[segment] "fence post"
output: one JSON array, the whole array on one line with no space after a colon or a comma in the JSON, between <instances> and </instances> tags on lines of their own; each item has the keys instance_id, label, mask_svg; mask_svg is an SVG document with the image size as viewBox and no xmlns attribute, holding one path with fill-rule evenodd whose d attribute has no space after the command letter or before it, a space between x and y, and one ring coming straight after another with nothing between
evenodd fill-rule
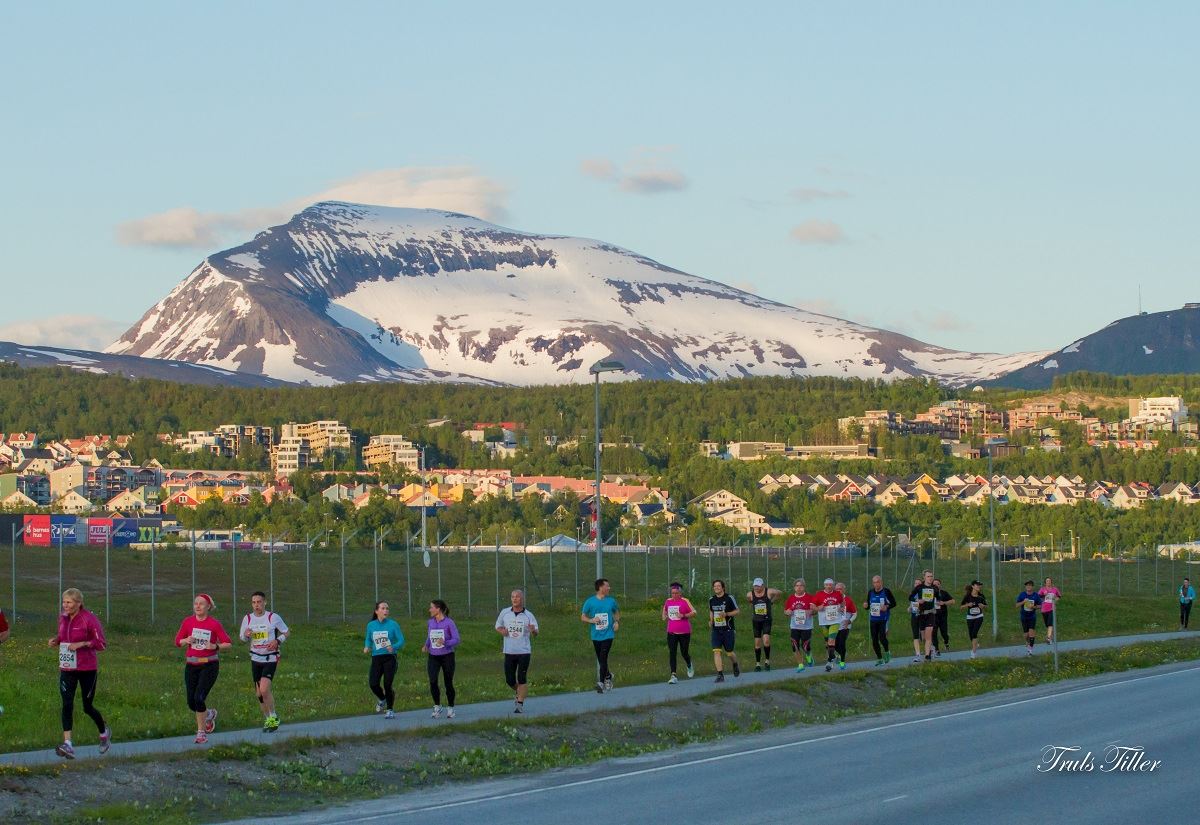
<instances>
[{"instance_id":1,"label":"fence post","mask_svg":"<svg viewBox=\"0 0 1200 825\"><path fill-rule=\"evenodd\" d=\"M54 611L52 615L57 615L60 610L61 593L63 592L64 569L63 552L63 535L60 530L58 538L58 592Z\"/></svg>"},{"instance_id":2,"label":"fence post","mask_svg":"<svg viewBox=\"0 0 1200 825\"><path fill-rule=\"evenodd\" d=\"M627 577L627 546L622 544L622 594L623 598L628 598Z\"/></svg>"},{"instance_id":3,"label":"fence post","mask_svg":"<svg viewBox=\"0 0 1200 825\"><path fill-rule=\"evenodd\" d=\"M190 531L191 539L190 543L191 551L191 593L193 599L197 591L196 586L195 559L196 561L196 546L195 529Z\"/></svg>"},{"instance_id":4,"label":"fence post","mask_svg":"<svg viewBox=\"0 0 1200 825\"><path fill-rule=\"evenodd\" d=\"M468 533L466 544L466 563L467 585L467 615L472 616L472 596L471 573L471 551L472 539Z\"/></svg>"},{"instance_id":5,"label":"fence post","mask_svg":"<svg viewBox=\"0 0 1200 825\"><path fill-rule=\"evenodd\" d=\"M406 539L406 553L405 553L407 609L407 616L412 617L412 592L411 569L411 550L412 536L408 535Z\"/></svg>"},{"instance_id":6,"label":"fence post","mask_svg":"<svg viewBox=\"0 0 1200 825\"><path fill-rule=\"evenodd\" d=\"M18 617L17 610L17 580L16 547L16 538L25 532L24 526L18 534L15 523L11 527L12 536L11 551L11 573L12 595L12 608L13 620L16 621Z\"/></svg>"},{"instance_id":7,"label":"fence post","mask_svg":"<svg viewBox=\"0 0 1200 825\"><path fill-rule=\"evenodd\" d=\"M156 582L155 567L156 543L152 538L151 547L150 563L151 577L151 622L153 625L156 621Z\"/></svg>"},{"instance_id":8,"label":"fence post","mask_svg":"<svg viewBox=\"0 0 1200 825\"><path fill-rule=\"evenodd\" d=\"M495 576L496 586L496 611L498 614L500 607L500 550L499 545L497 542L495 554L495 564L496 572Z\"/></svg>"},{"instance_id":9,"label":"fence post","mask_svg":"<svg viewBox=\"0 0 1200 825\"><path fill-rule=\"evenodd\" d=\"M379 572L378 568L379 546L380 542L379 533L380 531L377 529L372 532L373 546L373 567L374 589L374 600L377 604L379 600Z\"/></svg>"},{"instance_id":10,"label":"fence post","mask_svg":"<svg viewBox=\"0 0 1200 825\"><path fill-rule=\"evenodd\" d=\"M580 544L576 543L574 550L574 580L575 602L580 604L579 593L579 564ZM603 540L599 538L599 532L602 528L598 519L597 522L597 545ZM553 553L553 542L552 540L550 549Z\"/></svg>"},{"instance_id":11,"label":"fence post","mask_svg":"<svg viewBox=\"0 0 1200 825\"><path fill-rule=\"evenodd\" d=\"M110 561L110 538L106 534L105 541L105 623L110 623L110 612L111 604L110 600L111 588Z\"/></svg>"},{"instance_id":12,"label":"fence post","mask_svg":"<svg viewBox=\"0 0 1200 825\"><path fill-rule=\"evenodd\" d=\"M272 606L272 611L278 610L274 601L274 559L275 555L274 548L275 538L272 534L269 538L268 550L269 570L269 580L270 602ZM236 552L236 542L235 544L235 554Z\"/></svg>"},{"instance_id":13,"label":"fence post","mask_svg":"<svg viewBox=\"0 0 1200 825\"><path fill-rule=\"evenodd\" d=\"M235 609L238 602L237 589L237 541L231 542L231 573L232 595L232 602ZM274 610L273 604L271 609Z\"/></svg>"},{"instance_id":14,"label":"fence post","mask_svg":"<svg viewBox=\"0 0 1200 825\"><path fill-rule=\"evenodd\" d=\"M306 586L306 620L311 621L311 551L312 539L306 533L306 556L305 554L306 570L305 580Z\"/></svg>"},{"instance_id":15,"label":"fence post","mask_svg":"<svg viewBox=\"0 0 1200 825\"><path fill-rule=\"evenodd\" d=\"M644 593L644 597L647 601L649 598L649 583L650 579L649 560L649 553L648 548L644 548L645 566ZM628 548L628 542L627 540L624 546Z\"/></svg>"},{"instance_id":16,"label":"fence post","mask_svg":"<svg viewBox=\"0 0 1200 825\"><path fill-rule=\"evenodd\" d=\"M553 546L548 548L549 572L550 604L554 605L554 580L553 576L554 568L554 561ZM528 546L528 538L527 536L522 539L526 547Z\"/></svg>"}]
</instances>

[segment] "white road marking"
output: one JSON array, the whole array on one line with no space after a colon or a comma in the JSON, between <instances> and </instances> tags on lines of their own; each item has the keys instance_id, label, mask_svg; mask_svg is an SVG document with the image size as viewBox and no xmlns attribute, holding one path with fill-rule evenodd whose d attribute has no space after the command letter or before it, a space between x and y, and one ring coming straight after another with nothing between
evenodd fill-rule
<instances>
[{"instance_id":1,"label":"white road marking","mask_svg":"<svg viewBox=\"0 0 1200 825\"><path fill-rule=\"evenodd\" d=\"M889 798L883 800L883 803L886 803L902 799L907 798L908 794L903 794L905 795L901 795Z\"/></svg>"},{"instance_id":2,"label":"white road marking","mask_svg":"<svg viewBox=\"0 0 1200 825\"><path fill-rule=\"evenodd\" d=\"M1085 692L1147 680L1200 671L1200 667L1192 667L1170 672L1136 677L983 707L905 721L785 743L759 747L717 755L570 782L553 786L540 787L386 813L339 819L340 823L362 823L407 815L419 814L534 795L675 770L688 767L835 740L947 719L956 718L1068 696Z\"/></svg>"}]
</instances>

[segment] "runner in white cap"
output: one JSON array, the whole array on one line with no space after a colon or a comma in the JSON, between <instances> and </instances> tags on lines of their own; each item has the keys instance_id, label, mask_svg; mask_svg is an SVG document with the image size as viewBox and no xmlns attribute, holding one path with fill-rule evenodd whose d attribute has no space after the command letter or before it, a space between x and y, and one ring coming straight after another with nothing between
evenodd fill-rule
<instances>
[{"instance_id":1,"label":"runner in white cap","mask_svg":"<svg viewBox=\"0 0 1200 825\"><path fill-rule=\"evenodd\" d=\"M772 626L772 604L782 596L781 590L766 587L763 578L755 578L752 583L752 589L746 595L751 605L752 628L754 637L755 672L762 670L762 658L765 650L765 670L770 671L771 642L770 633Z\"/></svg>"}]
</instances>

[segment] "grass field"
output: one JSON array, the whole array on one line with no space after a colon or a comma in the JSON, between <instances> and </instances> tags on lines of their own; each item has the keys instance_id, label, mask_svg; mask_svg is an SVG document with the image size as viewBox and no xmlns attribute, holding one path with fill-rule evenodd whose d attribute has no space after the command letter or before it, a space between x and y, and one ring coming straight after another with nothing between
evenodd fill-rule
<instances>
[{"instance_id":1,"label":"grass field","mask_svg":"<svg viewBox=\"0 0 1200 825\"><path fill-rule=\"evenodd\" d=\"M463 635L456 680L461 704L509 697L500 669L500 641L492 629L496 600L496 555L500 561L500 599L506 602L510 588L527 583L530 607L542 622L531 672L531 696L587 689L594 678L592 651L578 616L579 601L591 593L591 557L566 553L554 560L554 605L549 604L549 560L544 553L523 565L522 553L481 553L472 558L472 615L466 615L465 555L446 553L442 559L443 588ZM155 558L155 622L149 621L149 553L115 549L111 554L110 649L102 655L98 705L121 740L190 734L194 723L183 702L181 654L171 646L179 622L191 611L191 554L184 550L161 550ZM359 549L347 557L347 623L341 623L340 555L313 551L312 621L307 621L303 552L275 558L275 607L294 628L276 684L279 711L285 723L369 713L375 700L366 688L367 658L362 652L362 635L374 598L373 553ZM0 647L0 750L13 751L52 746L57 739L59 702L55 687L56 657L44 642L53 631L57 588L57 549L19 554L19 616L11 642ZM670 577L689 578L686 552L675 551L670 560L616 552L607 561L625 615L611 664L620 684L664 681L668 671L657 602ZM1073 592L1068 566L1059 621L1063 639L1176 629L1177 609L1171 595L1128 595L1128 590L1082 595ZM410 560L412 588L404 588L405 553L380 553L380 588L409 639L396 683L399 709L429 705L420 645L424 620L406 616L409 593L419 616L436 592L436 560L426 569L417 552ZM231 605L233 579L229 553L199 555L196 588L212 592L218 603L217 617L229 628L245 613L252 589L268 589L268 559L257 553L238 554L238 609ZM223 659L222 676L209 702L220 709L223 728L253 726L261 720L252 694L245 648L237 648ZM698 584L692 599L701 601L711 559L714 575L730 576L741 599L748 575L763 575L782 587L783 559L696 556L691 560ZM83 588L89 607L104 619L103 549L69 548L64 555L65 584ZM1019 627L1008 602L1020 578L1040 571L1005 565L999 644L1017 644ZM788 576L803 574L812 581L827 574L851 582L848 560L789 559ZM790 658L784 617L777 611L774 665L785 666ZM850 659L872 658L863 621L850 637ZM704 631L694 633L698 677L712 672ZM908 622L899 616L891 637L898 656L911 649ZM95 728L77 710L76 741L86 744L96 741ZM739 630L738 649L744 663L754 663L747 624ZM952 615L951 640L956 650L967 646L963 621ZM852 594L860 597L866 578L864 559L855 559ZM953 567L938 567L954 594ZM576 557L581 565L578 602L574 574ZM957 577L964 581L975 572L964 564Z\"/></svg>"}]
</instances>

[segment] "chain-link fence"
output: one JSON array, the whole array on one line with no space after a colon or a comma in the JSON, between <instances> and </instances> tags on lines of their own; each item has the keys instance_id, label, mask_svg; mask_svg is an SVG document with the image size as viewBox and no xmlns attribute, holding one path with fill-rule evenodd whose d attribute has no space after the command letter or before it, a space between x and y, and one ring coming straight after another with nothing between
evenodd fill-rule
<instances>
[{"instance_id":1,"label":"chain-link fence","mask_svg":"<svg viewBox=\"0 0 1200 825\"><path fill-rule=\"evenodd\" d=\"M375 600L388 600L395 614L422 616L430 598L444 598L459 615L490 616L507 602L512 588L523 588L531 605L572 610L593 592L597 558L591 546L531 544L446 547L433 542L424 550L415 536L398 543L367 534L308 543L247 545L239 549L211 549L183 542L115 548L71 545L33 546L11 543L9 575L0 576L0 601L17 620L51 619L58 610L60 593L66 586L83 589L89 607L116 627L177 622L190 612L193 594L207 591L219 604L246 605L253 590L266 592L271 607L296 619L358 622L369 615ZM918 556L902 548L858 548L795 545L786 547L609 545L604 548L602 566L616 596L628 603L661 599L676 579L696 598L708 594L710 581L720 577L739 598L757 576L787 593L794 578L805 578L812 591L827 577L845 583L851 595L859 598L878 573L901 599L924 568L942 577L944 587L956 596L976 577L992 592L991 559L988 549ZM997 604L1002 604L1030 578L1039 584L1049 575L1064 593L1128 597L1172 597L1197 560L1190 556L1132 552L1109 558L1006 559L998 547L996 569Z\"/></svg>"}]
</instances>

